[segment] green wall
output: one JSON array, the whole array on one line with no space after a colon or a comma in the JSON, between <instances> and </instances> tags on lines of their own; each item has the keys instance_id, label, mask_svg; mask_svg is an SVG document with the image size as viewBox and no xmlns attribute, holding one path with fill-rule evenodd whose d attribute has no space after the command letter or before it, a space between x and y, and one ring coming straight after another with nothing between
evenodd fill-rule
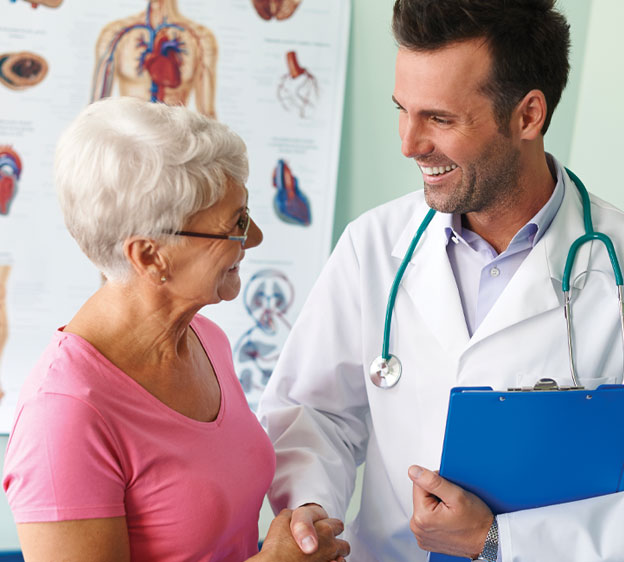
<instances>
[{"instance_id":1,"label":"green wall","mask_svg":"<svg viewBox=\"0 0 624 562\"><path fill-rule=\"evenodd\" d=\"M621 100L624 89L624 64L621 59L622 48L618 38L621 34L624 17L624 2L620 0L601 0L592 2L583 67L575 118L573 140L570 155L570 166L584 181L590 190L620 208L624 209L624 187L620 175L614 172L624 147L622 132L624 128L624 113Z\"/></svg>"}]
</instances>

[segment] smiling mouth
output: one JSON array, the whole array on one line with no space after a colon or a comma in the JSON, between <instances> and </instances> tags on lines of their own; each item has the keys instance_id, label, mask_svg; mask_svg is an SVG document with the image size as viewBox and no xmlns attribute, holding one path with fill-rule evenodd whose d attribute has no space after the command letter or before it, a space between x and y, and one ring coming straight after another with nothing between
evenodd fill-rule
<instances>
[{"instance_id":1,"label":"smiling mouth","mask_svg":"<svg viewBox=\"0 0 624 562\"><path fill-rule=\"evenodd\" d=\"M451 172L457 168L457 164L453 164L445 166L440 166L428 167L420 165L419 166L423 174L431 176L440 176L445 174Z\"/></svg>"}]
</instances>

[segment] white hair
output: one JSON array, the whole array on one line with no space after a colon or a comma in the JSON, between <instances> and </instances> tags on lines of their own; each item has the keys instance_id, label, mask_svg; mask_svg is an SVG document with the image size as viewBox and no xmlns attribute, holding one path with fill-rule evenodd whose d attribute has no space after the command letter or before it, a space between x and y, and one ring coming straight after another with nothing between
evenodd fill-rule
<instances>
[{"instance_id":1,"label":"white hair","mask_svg":"<svg viewBox=\"0 0 624 562\"><path fill-rule=\"evenodd\" d=\"M86 107L62 135L57 146L55 161L55 185L67 228L87 256L110 280L126 280L130 273L130 266L123 254L123 243L130 236L137 235L160 238L168 231L180 230L193 214L218 202L224 194L229 180L244 184L248 176L248 163L245 144L242 139L225 125L180 106L172 106L123 97L102 99Z\"/></svg>"}]
</instances>

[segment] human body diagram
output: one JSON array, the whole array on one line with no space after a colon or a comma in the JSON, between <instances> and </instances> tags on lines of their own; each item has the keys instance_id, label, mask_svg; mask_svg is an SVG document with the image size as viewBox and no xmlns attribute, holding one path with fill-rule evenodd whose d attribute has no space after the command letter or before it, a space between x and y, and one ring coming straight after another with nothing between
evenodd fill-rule
<instances>
[{"instance_id":1,"label":"human body diagram","mask_svg":"<svg viewBox=\"0 0 624 562\"><path fill-rule=\"evenodd\" d=\"M13 200L16 194L18 185L22 170L22 164L19 155L9 146L0 146L0 215L8 215Z\"/></svg>"},{"instance_id":2,"label":"human body diagram","mask_svg":"<svg viewBox=\"0 0 624 562\"><path fill-rule=\"evenodd\" d=\"M26 0L31 4L33 8L37 8L39 5L43 5L47 7L54 8L58 7L64 0ZM14 3L18 0L9 0Z\"/></svg>"},{"instance_id":3,"label":"human body diagram","mask_svg":"<svg viewBox=\"0 0 624 562\"><path fill-rule=\"evenodd\" d=\"M177 0L149 0L145 12L107 24L100 33L96 46L96 64L93 81L92 100L111 96L115 83L121 96L130 96L154 102L163 102L169 105L187 105L192 93L197 111L211 117L215 117L215 96L218 47L214 34L207 28L181 15L177 7Z\"/></svg>"},{"instance_id":4,"label":"human body diagram","mask_svg":"<svg viewBox=\"0 0 624 562\"><path fill-rule=\"evenodd\" d=\"M9 88L15 90L22 90L40 83L45 77L48 71L48 65L46 59L36 53L25 51L13 53L4 53L0 54L0 83Z\"/></svg>"},{"instance_id":5,"label":"human body diagram","mask_svg":"<svg viewBox=\"0 0 624 562\"><path fill-rule=\"evenodd\" d=\"M291 326L285 315L294 301L294 287L286 275L275 269L263 269L253 275L244 289L244 307L254 323L239 339L234 348L233 355L238 365L239 378L251 406L254 408L272 373Z\"/></svg>"},{"instance_id":6,"label":"human body diagram","mask_svg":"<svg viewBox=\"0 0 624 562\"><path fill-rule=\"evenodd\" d=\"M6 288L11 268L11 266L8 260L8 255L0 251L0 367L3 353L8 337L8 318L6 302ZM2 370L0 369L0 403L4 395L1 379Z\"/></svg>"},{"instance_id":7,"label":"human body diagram","mask_svg":"<svg viewBox=\"0 0 624 562\"><path fill-rule=\"evenodd\" d=\"M277 215L283 222L304 226L309 226L312 220L309 201L306 195L300 190L298 178L294 175L289 166L284 159L279 159L273 173L273 185L277 190L274 197L273 202L274 209Z\"/></svg>"},{"instance_id":8,"label":"human body diagram","mask_svg":"<svg viewBox=\"0 0 624 562\"><path fill-rule=\"evenodd\" d=\"M11 204L16 194L18 184L22 170L22 164L19 155L9 146L0 146L0 218L9 214ZM11 269L11 255L7 252L0 249L0 368L3 353L8 337L8 318L6 302L6 289L9 276ZM0 379L0 402L4 394Z\"/></svg>"},{"instance_id":9,"label":"human body diagram","mask_svg":"<svg viewBox=\"0 0 624 562\"><path fill-rule=\"evenodd\" d=\"M278 20L284 20L290 18L298 7L302 0L252 0L255 8L260 17L265 20L270 20L274 18Z\"/></svg>"},{"instance_id":10,"label":"human body diagram","mask_svg":"<svg viewBox=\"0 0 624 562\"><path fill-rule=\"evenodd\" d=\"M277 96L283 108L288 111L294 111L302 118L310 117L316 108L319 97L319 89L317 79L305 68L299 65L295 51L289 51L286 55L286 59L288 67L288 72L281 77L277 92Z\"/></svg>"}]
</instances>

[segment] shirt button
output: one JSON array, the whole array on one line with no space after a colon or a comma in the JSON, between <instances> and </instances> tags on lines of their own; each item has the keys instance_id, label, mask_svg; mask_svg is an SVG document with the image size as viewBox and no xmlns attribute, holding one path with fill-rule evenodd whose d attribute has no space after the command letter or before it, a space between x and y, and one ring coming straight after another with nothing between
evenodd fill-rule
<instances>
[{"instance_id":1,"label":"shirt button","mask_svg":"<svg viewBox=\"0 0 624 562\"><path fill-rule=\"evenodd\" d=\"M498 277L500 274L500 270L496 267L492 267L490 270L490 276L493 277Z\"/></svg>"}]
</instances>

